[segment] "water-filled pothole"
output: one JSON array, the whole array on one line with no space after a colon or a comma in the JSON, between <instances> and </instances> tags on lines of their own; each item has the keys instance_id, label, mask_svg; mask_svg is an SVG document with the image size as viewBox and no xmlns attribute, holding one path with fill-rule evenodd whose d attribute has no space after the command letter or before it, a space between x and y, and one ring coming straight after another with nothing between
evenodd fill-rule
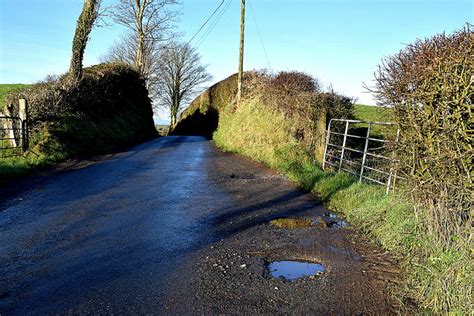
<instances>
[{"instance_id":1,"label":"water-filled pothole","mask_svg":"<svg viewBox=\"0 0 474 316\"><path fill-rule=\"evenodd\" d=\"M322 216L318 216L311 218L280 218L271 220L270 223L274 227L286 229L291 229L311 227L328 228L340 228L347 227L348 223L344 220L340 218L335 214L329 212L325 212Z\"/></svg>"},{"instance_id":2,"label":"water-filled pothole","mask_svg":"<svg viewBox=\"0 0 474 316\"><path fill-rule=\"evenodd\" d=\"M271 277L281 279L293 281L294 280L305 277L317 276L321 274L325 271L325 267L319 263L300 261L275 261L267 264L267 270Z\"/></svg>"},{"instance_id":3,"label":"water-filled pothole","mask_svg":"<svg viewBox=\"0 0 474 316\"><path fill-rule=\"evenodd\" d=\"M326 226L330 228L339 228L348 226L348 224L345 220L341 219L335 214L328 212L327 212L323 215L327 218L326 222Z\"/></svg>"},{"instance_id":4,"label":"water-filled pothole","mask_svg":"<svg viewBox=\"0 0 474 316\"><path fill-rule=\"evenodd\" d=\"M301 218L282 218L278 219L275 219L271 221L270 222L271 225L280 228L287 228L291 229L296 228L313 227L313 221L309 219Z\"/></svg>"}]
</instances>

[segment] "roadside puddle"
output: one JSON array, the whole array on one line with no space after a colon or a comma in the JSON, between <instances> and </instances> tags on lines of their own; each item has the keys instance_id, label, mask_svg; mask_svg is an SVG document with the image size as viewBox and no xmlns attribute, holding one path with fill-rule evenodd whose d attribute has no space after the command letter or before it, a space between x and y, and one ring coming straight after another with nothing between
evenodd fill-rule
<instances>
[{"instance_id":1,"label":"roadside puddle","mask_svg":"<svg viewBox=\"0 0 474 316\"><path fill-rule=\"evenodd\" d=\"M330 228L340 228L347 227L348 223L334 214L329 212L325 212L323 216L318 216L314 218L285 218L275 219L269 222L271 225L278 228L288 229L305 228L309 227Z\"/></svg>"},{"instance_id":2,"label":"roadside puddle","mask_svg":"<svg viewBox=\"0 0 474 316\"><path fill-rule=\"evenodd\" d=\"M328 212L327 212L323 215L327 218L326 222L326 226L330 228L338 228L347 227L348 225L348 224L345 220L341 219L335 214Z\"/></svg>"},{"instance_id":3,"label":"roadside puddle","mask_svg":"<svg viewBox=\"0 0 474 316\"><path fill-rule=\"evenodd\" d=\"M299 228L312 227L313 225L313 221L309 219L299 218L283 218L279 219L275 219L270 222L271 225L279 228L283 228L290 229Z\"/></svg>"},{"instance_id":4,"label":"roadside puddle","mask_svg":"<svg viewBox=\"0 0 474 316\"><path fill-rule=\"evenodd\" d=\"M319 263L300 261L274 261L267 264L267 270L269 274L273 278L282 279L292 281L300 278L309 277L313 277L318 276L325 272L325 267Z\"/></svg>"}]
</instances>

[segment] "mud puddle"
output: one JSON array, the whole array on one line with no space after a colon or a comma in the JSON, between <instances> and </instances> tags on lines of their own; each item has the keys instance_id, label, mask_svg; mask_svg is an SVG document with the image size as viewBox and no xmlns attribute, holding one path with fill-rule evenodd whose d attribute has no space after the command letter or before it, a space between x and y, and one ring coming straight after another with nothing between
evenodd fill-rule
<instances>
[{"instance_id":1,"label":"mud puddle","mask_svg":"<svg viewBox=\"0 0 474 316\"><path fill-rule=\"evenodd\" d=\"M335 214L330 212L326 212L325 214L324 212L324 219L323 219L326 226L326 227L331 228L341 228L349 226L346 220L342 219ZM318 218L314 220L316 223L321 222L321 218Z\"/></svg>"},{"instance_id":2,"label":"mud puddle","mask_svg":"<svg viewBox=\"0 0 474 316\"><path fill-rule=\"evenodd\" d=\"M312 277L320 275L326 271L325 267L321 264L312 262L298 261L292 261L288 260L286 261L274 261L267 264L267 271L272 278L282 279L292 281L302 278L307 277Z\"/></svg>"},{"instance_id":3,"label":"mud puddle","mask_svg":"<svg viewBox=\"0 0 474 316\"><path fill-rule=\"evenodd\" d=\"M344 220L340 218L335 214L329 212L325 212L323 216L319 216L311 218L281 218L270 221L270 224L275 227L288 229L303 228L309 227L332 228L343 228L348 226L348 223Z\"/></svg>"}]
</instances>

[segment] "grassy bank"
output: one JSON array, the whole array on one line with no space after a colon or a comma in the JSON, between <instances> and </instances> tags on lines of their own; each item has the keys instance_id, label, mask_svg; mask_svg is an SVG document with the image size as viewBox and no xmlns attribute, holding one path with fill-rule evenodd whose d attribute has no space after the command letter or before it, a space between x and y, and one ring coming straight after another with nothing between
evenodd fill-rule
<instances>
[{"instance_id":1,"label":"grassy bank","mask_svg":"<svg viewBox=\"0 0 474 316\"><path fill-rule=\"evenodd\" d=\"M386 195L383 187L361 183L354 178L345 174L324 172L315 164L313 160L294 138L292 130L293 122L278 112L269 110L257 97L243 102L235 109L228 108L220 113L218 129L214 135L216 144L226 150L244 155L263 163L287 176L303 188L312 191L328 203L329 207L345 214L349 222L369 235L384 248L401 258L406 282L396 295L402 302L406 299L414 300L425 310L436 313L469 314L472 310L472 263L470 259L470 248L467 238L460 238L447 248L439 245L430 240L420 224L424 219L416 216L413 208L401 191L395 194ZM356 108L356 116L364 115L364 119L373 120L369 115L379 115L378 111L364 107Z\"/></svg>"},{"instance_id":2,"label":"grassy bank","mask_svg":"<svg viewBox=\"0 0 474 316\"><path fill-rule=\"evenodd\" d=\"M56 164L65 158L60 156L38 155L31 154L31 153L23 157L15 157L3 159L0 159L0 186L8 183L8 181L20 179L31 174L36 171L52 167Z\"/></svg>"}]
</instances>

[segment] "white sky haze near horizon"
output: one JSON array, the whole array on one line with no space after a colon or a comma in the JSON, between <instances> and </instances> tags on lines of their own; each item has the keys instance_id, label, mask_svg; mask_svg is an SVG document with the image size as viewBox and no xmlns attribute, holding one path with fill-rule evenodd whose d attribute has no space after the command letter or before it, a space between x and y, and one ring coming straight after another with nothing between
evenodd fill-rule
<instances>
[{"instance_id":1,"label":"white sky haze near horizon","mask_svg":"<svg viewBox=\"0 0 474 316\"><path fill-rule=\"evenodd\" d=\"M371 85L374 71L383 58L398 51L418 38L424 38L443 32L450 33L474 21L474 0L365 0L361 1L341 0L247 0L245 70L268 68L268 63L261 45L252 13L252 7L273 71L294 70L303 71L317 77L324 87L332 86L335 91L357 98L359 103L375 104L371 94L364 92L363 83ZM64 73L68 70L72 39L76 21L82 7L83 0L0 0L0 83L31 83L41 80L48 75ZM214 78L209 84L219 81L236 72L238 59L240 8L240 0L226 0L222 8L228 7L207 37L202 38L207 28L194 39L191 45L196 45L204 63ZM186 42L192 36L222 0L184 0L178 8L181 12L177 26ZM84 66L98 63L109 47L120 38L124 29L114 24L94 29L85 54ZM105 0L106 6L117 0Z\"/></svg>"}]
</instances>

